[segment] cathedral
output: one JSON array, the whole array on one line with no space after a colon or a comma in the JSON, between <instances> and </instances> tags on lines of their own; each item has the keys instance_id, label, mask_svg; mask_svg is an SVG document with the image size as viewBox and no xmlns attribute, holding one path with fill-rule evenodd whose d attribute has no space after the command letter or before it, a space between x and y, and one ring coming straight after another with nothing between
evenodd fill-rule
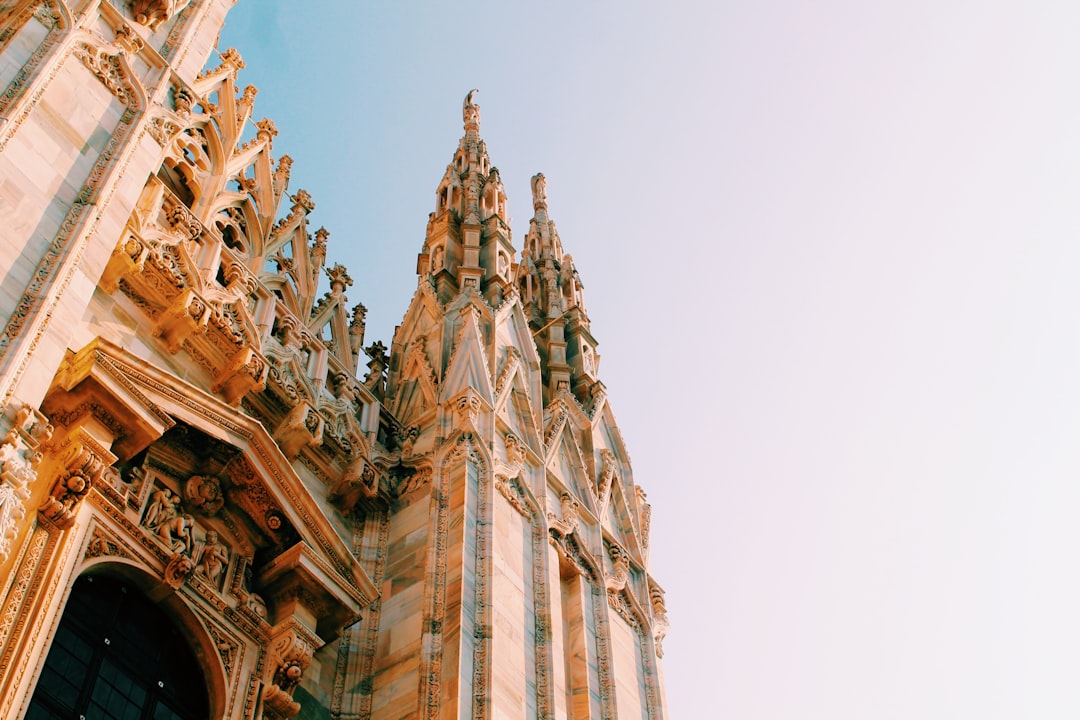
<instances>
[{"instance_id":1,"label":"cathedral","mask_svg":"<svg viewBox=\"0 0 1080 720\"><path fill-rule=\"evenodd\" d=\"M311 222L313 198L290 182L291 161L272 121L258 116L239 52L214 48L232 0L0 0L0 313L6 320L0 346L0 718L310 719L503 718L638 720L665 718L661 643L668 626L664 593L649 568L650 508L633 472L604 384L580 277L551 220L543 174L531 178L533 216L515 248L503 184L484 143L475 90L462 103L463 135L442 178L429 178L436 192L416 264L416 290L390 343L365 341L365 307L346 298L354 280L330 250L327 231Z\"/></svg>"}]
</instances>

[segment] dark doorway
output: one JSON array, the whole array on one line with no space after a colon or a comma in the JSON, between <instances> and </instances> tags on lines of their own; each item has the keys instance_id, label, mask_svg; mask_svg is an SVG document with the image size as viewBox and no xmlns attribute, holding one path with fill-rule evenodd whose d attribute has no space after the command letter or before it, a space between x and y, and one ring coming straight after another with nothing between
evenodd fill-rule
<instances>
[{"instance_id":1,"label":"dark doorway","mask_svg":"<svg viewBox=\"0 0 1080 720\"><path fill-rule=\"evenodd\" d=\"M81 577L75 582L26 716L27 720L186 720L206 720L209 716L209 705L204 677L185 637L163 611L133 586L113 578L99 575Z\"/></svg>"}]
</instances>

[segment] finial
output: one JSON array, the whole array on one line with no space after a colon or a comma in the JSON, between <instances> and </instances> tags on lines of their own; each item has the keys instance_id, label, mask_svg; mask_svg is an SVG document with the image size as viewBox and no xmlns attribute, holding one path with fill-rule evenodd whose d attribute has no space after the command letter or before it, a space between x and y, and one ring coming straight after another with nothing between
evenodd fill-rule
<instances>
[{"instance_id":1,"label":"finial","mask_svg":"<svg viewBox=\"0 0 1080 720\"><path fill-rule=\"evenodd\" d=\"M542 208L546 210L546 179L543 173L538 173L532 177L531 181L534 209L538 210Z\"/></svg>"},{"instance_id":2,"label":"finial","mask_svg":"<svg viewBox=\"0 0 1080 720\"><path fill-rule=\"evenodd\" d=\"M473 130L479 131L480 113L480 109L478 105L474 104L473 99L474 94L478 92L477 88L469 91L463 103L463 119L466 132Z\"/></svg>"}]
</instances>

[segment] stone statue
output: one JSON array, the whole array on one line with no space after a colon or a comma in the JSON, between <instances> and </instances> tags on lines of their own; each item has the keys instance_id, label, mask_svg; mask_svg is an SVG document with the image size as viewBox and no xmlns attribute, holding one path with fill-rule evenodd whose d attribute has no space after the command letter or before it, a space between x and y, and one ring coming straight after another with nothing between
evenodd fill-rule
<instances>
[{"instance_id":1,"label":"stone statue","mask_svg":"<svg viewBox=\"0 0 1080 720\"><path fill-rule=\"evenodd\" d=\"M220 575L228 563L228 550L224 544L220 542L217 532L210 529L206 535L200 559L196 571L216 585Z\"/></svg>"},{"instance_id":2,"label":"stone statue","mask_svg":"<svg viewBox=\"0 0 1080 720\"><path fill-rule=\"evenodd\" d=\"M479 128L480 116L480 107L473 102L473 96L478 92L477 88L469 91L463 102L463 119L466 130L472 126L477 129Z\"/></svg>"},{"instance_id":3,"label":"stone statue","mask_svg":"<svg viewBox=\"0 0 1080 720\"><path fill-rule=\"evenodd\" d=\"M165 522L178 516L180 505L180 497L168 488L159 488L152 493L152 500L145 517L143 525L154 532Z\"/></svg>"},{"instance_id":4,"label":"stone statue","mask_svg":"<svg viewBox=\"0 0 1080 720\"><path fill-rule=\"evenodd\" d=\"M192 532L194 525L194 520L191 515L184 514L170 519L158 526L157 533L163 542L174 551L190 555L193 541Z\"/></svg>"},{"instance_id":5,"label":"stone statue","mask_svg":"<svg viewBox=\"0 0 1080 720\"><path fill-rule=\"evenodd\" d=\"M532 177L531 181L534 209L546 208L546 178L541 172Z\"/></svg>"}]
</instances>

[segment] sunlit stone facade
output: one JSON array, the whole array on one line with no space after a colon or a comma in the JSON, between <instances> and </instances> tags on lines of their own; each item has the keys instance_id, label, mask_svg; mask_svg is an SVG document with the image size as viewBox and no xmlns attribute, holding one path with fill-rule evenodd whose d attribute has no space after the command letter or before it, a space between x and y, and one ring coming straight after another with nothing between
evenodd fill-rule
<instances>
[{"instance_id":1,"label":"sunlit stone facade","mask_svg":"<svg viewBox=\"0 0 1080 720\"><path fill-rule=\"evenodd\" d=\"M663 592L649 571L649 505L637 484L601 378L581 280L550 219L542 174L532 178L533 216L519 253L512 243L503 185L480 136L480 112L472 92L463 104L464 135L440 181L417 265L418 287L389 348L364 341L365 308L345 297L354 281L328 250L329 232L312 224L313 198L290 185L290 160L272 122L254 115L256 89L242 84L244 62L236 51L215 52L214 44L232 0L8 0L0 10L0 313L7 320L0 351L0 717L339 718L663 718L661 642L667 626Z\"/></svg>"}]
</instances>

